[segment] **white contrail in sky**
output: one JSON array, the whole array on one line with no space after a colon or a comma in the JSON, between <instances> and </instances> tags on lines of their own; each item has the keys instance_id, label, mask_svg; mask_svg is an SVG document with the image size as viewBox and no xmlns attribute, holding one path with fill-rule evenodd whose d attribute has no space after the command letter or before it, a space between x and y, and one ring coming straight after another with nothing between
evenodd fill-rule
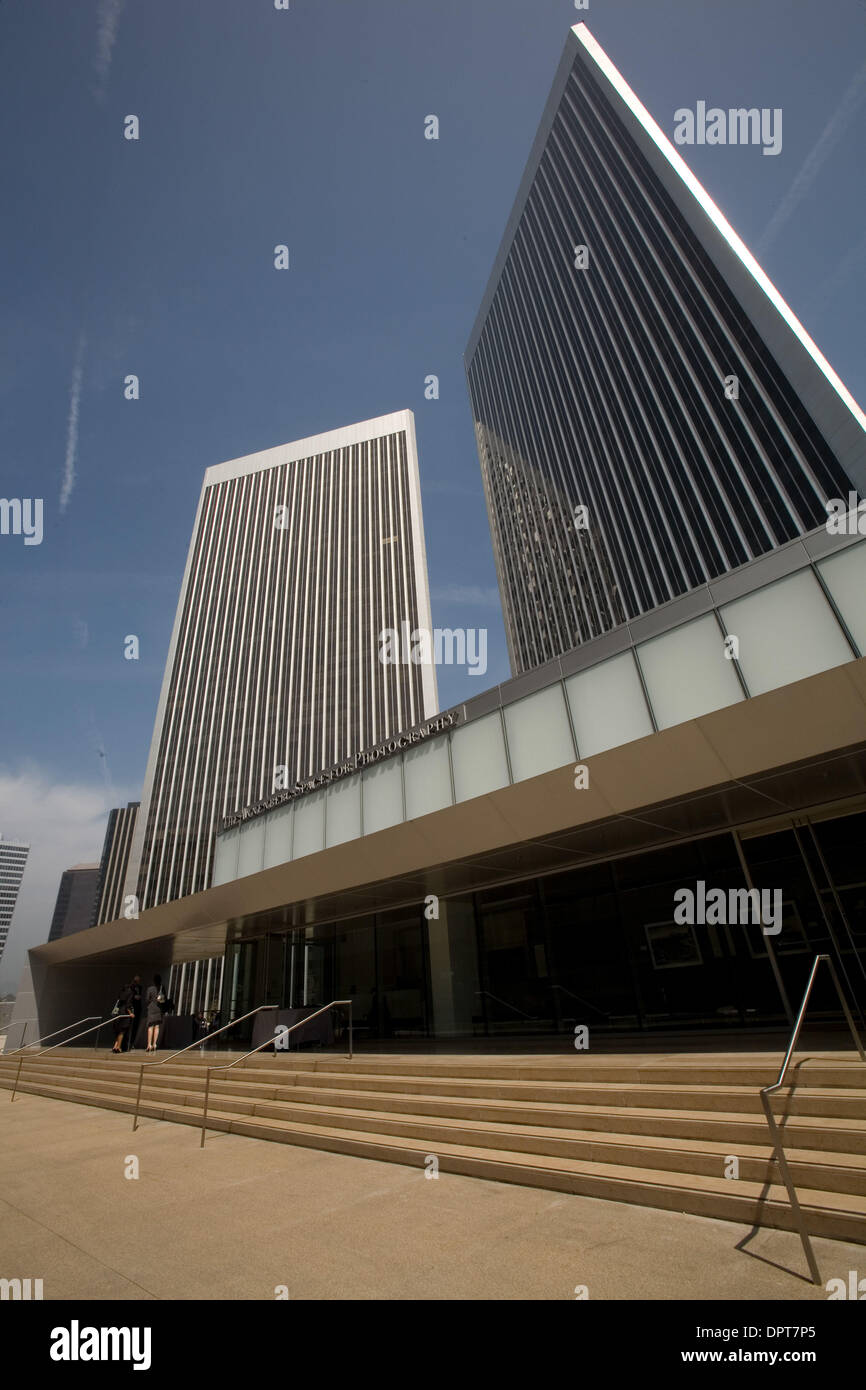
<instances>
[{"instance_id":1,"label":"white contrail in sky","mask_svg":"<svg viewBox=\"0 0 866 1390\"><path fill-rule=\"evenodd\" d=\"M97 13L97 52L94 65L99 79L97 95L101 98L104 94L109 74L122 11L125 0L98 0Z\"/></svg>"},{"instance_id":2,"label":"white contrail in sky","mask_svg":"<svg viewBox=\"0 0 866 1390\"><path fill-rule=\"evenodd\" d=\"M79 339L70 393L70 402L68 419L66 452L59 504L60 513L65 511L71 495L76 475L75 468L78 443L79 406L83 376L83 363L86 339L83 331Z\"/></svg>"},{"instance_id":3,"label":"white contrail in sky","mask_svg":"<svg viewBox=\"0 0 866 1390\"><path fill-rule=\"evenodd\" d=\"M866 92L866 63L855 74L838 107L826 125L817 142L807 157L756 246L756 255L764 253L808 191L826 160L850 123Z\"/></svg>"}]
</instances>

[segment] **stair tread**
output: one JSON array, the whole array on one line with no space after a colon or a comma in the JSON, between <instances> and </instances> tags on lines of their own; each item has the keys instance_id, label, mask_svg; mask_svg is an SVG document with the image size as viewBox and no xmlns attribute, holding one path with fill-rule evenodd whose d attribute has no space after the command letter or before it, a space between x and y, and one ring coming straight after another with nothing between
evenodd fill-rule
<instances>
[{"instance_id":1,"label":"stair tread","mask_svg":"<svg viewBox=\"0 0 866 1390\"><path fill-rule=\"evenodd\" d=\"M661 1136L636 1136L605 1131L586 1131L492 1123L481 1125L477 1121L448 1119L444 1123L423 1114L393 1116L383 1112L342 1110L338 1112L351 1117L369 1119L394 1119L407 1124L424 1124L434 1128L457 1128L502 1134L505 1139L511 1134L544 1139L577 1139L598 1146L626 1146L633 1149L669 1149L691 1153L723 1155L726 1146L720 1145L715 1149L705 1141ZM209 1114L241 1122L261 1122L268 1127L280 1127L286 1124L310 1133L356 1134L360 1137L376 1133L371 1131L353 1131L349 1126L336 1128L295 1120L290 1113L286 1118L222 1110L218 1107L209 1107ZM833 1166L866 1172L866 1155L804 1150L786 1147L786 1158L793 1163ZM142 1110L153 1106L189 1116L191 1107L168 1101L163 1105L151 1098L142 1099ZM739 1145L737 1157L764 1159L770 1157L770 1147ZM80 1088L52 1087L59 1092L103 1100L103 1094ZM409 1147L420 1142L412 1137L384 1134L375 1136L386 1140L397 1139ZM516 1151L521 1159L559 1160L559 1156L538 1155ZM296 1108L315 1109L326 1116L334 1112L333 1107L304 1105ZM507 1150L485 1148L479 1152L498 1154ZM566 1162L584 1163L589 1160L562 1160ZM603 1169L618 1165L602 1164Z\"/></svg>"},{"instance_id":2,"label":"stair tread","mask_svg":"<svg viewBox=\"0 0 866 1390\"><path fill-rule=\"evenodd\" d=\"M789 1218L788 1194L782 1185L747 1179L731 1180L664 1166L642 1167L639 1163L605 1162L598 1153L589 1158L519 1151L507 1148L508 1126L500 1127L504 1145L488 1147L434 1135L419 1137L306 1122L294 1116L275 1117L224 1110L216 1103L209 1112L209 1127L254 1137L291 1137L314 1146L402 1160L410 1155L424 1156L429 1152L482 1167L489 1177L511 1175L510 1180L544 1183L545 1174L554 1188L571 1179L601 1184L622 1200L650 1203L653 1193L665 1203L703 1199L716 1202L715 1212L725 1215L760 1201L762 1210L784 1226ZM800 1179L797 1192L802 1206L857 1239L866 1219L866 1193L845 1193L804 1185ZM128 1114L133 1108L131 1096L95 1092L82 1085L55 1085L50 1078L25 1078L21 1089L54 1098L106 1106ZM165 1098L149 1096L142 1103L142 1117L197 1124L199 1118L189 1105L178 1103L170 1089ZM470 1141L473 1121L440 1123L423 1114L419 1122L434 1128L466 1129L466 1139ZM614 1135L590 1131L586 1138L597 1148L617 1142ZM817 1167L842 1156L814 1153ZM862 1171L861 1155L846 1155L852 1169ZM661 1138L648 1145L642 1135L643 1147L656 1152L665 1146ZM787 1150L791 1162L810 1161L797 1151ZM572 1131L547 1130L549 1137L568 1138ZM677 1141L672 1150L694 1151L695 1140L684 1149L684 1141ZM624 1136L627 1146L641 1156L632 1136ZM387 1115L387 1119L412 1123L412 1117ZM533 1133L530 1128L514 1125L510 1132ZM351 1118L344 1108L329 1108L343 1118ZM329 1106L319 1106L326 1119ZM476 1131L485 1127L474 1121Z\"/></svg>"},{"instance_id":3,"label":"stair tread","mask_svg":"<svg viewBox=\"0 0 866 1390\"><path fill-rule=\"evenodd\" d=\"M402 1101L417 1101L425 1103L464 1104L484 1109L517 1107L529 1114L556 1111L562 1114L608 1116L615 1120L629 1115L642 1119L680 1121L689 1117L697 1122L721 1125L750 1124L763 1131L765 1123L762 1110L744 1111L700 1110L693 1107L608 1106L575 1102L566 1106L544 1101L518 1101L500 1097L426 1096L402 1091L396 1098ZM859 1122L855 1117L796 1114L786 1117L786 1124L811 1129L835 1129L854 1133ZM317 1091L316 1087L279 1086L273 1079L269 1087L291 1092L294 1100L281 1096L264 1096L252 1094L239 1081L237 1090L231 1093L235 1098L248 1100L252 1103L283 1103L316 1104L321 1102L298 1100L297 1090ZM394 1099L396 1093L352 1089L318 1088L318 1095L369 1101ZM100 1073L100 1080L137 1087L137 1075L122 1078L115 1072ZM169 1094L184 1090L183 1084L172 1087L164 1074L159 1086ZM142 1094L153 1094L153 1082L145 1075ZM211 1087L230 1084L225 1077L211 1081ZM192 1095L202 1092L190 1089L186 1093ZM226 1096L225 1090L211 1093ZM368 1109L384 1109L371 1104Z\"/></svg>"},{"instance_id":4,"label":"stair tread","mask_svg":"<svg viewBox=\"0 0 866 1390\"><path fill-rule=\"evenodd\" d=\"M322 1085L324 1079L352 1082L363 1080L373 1082L387 1080L407 1087L416 1082L427 1088L441 1084L478 1085L491 1089L502 1086L514 1087L524 1093L540 1089L580 1088L592 1092L604 1093L637 1090L643 1093L669 1093L673 1083L682 1091L716 1094L754 1095L759 1088L751 1082L733 1083L726 1076L718 1081L686 1080L695 1075L695 1068L683 1068L683 1081L601 1080L586 1078L574 1074L542 1079L450 1075L352 1070L340 1071L327 1068L308 1068L278 1064L278 1069L246 1066L238 1069L237 1075L245 1077L251 1084ZM796 1081L796 1092L827 1099L866 1099L866 1070L852 1064L852 1081L863 1078L862 1085L811 1085L800 1076ZM137 1074L141 1061L124 1057L119 1064L100 1059L58 1058L46 1063L37 1058L29 1059L28 1066L96 1067L111 1066L115 1072L131 1070ZM166 1065L163 1076L186 1074L192 1076L204 1071L206 1062L193 1064L143 1064L147 1066ZM777 1094L781 1100L795 1083L791 1080ZM769 1076L765 1084L771 1084L774 1076ZM8 1065L15 1067L10 1058Z\"/></svg>"},{"instance_id":5,"label":"stair tread","mask_svg":"<svg viewBox=\"0 0 866 1390\"><path fill-rule=\"evenodd\" d=\"M492 1150L465 1145L441 1144L439 1152L460 1153L487 1161L511 1163L515 1165L638 1181L645 1180L657 1186L661 1173L669 1185L689 1189L699 1188L720 1194L756 1197L765 1192L765 1184L739 1180L734 1184L731 1180L696 1174L683 1174L668 1169L646 1169L629 1165L598 1163L593 1161L496 1149ZM240 1120L235 1116L235 1123L259 1124L274 1128L290 1128L301 1132L322 1133L338 1138L351 1136L353 1142L363 1142L389 1144L415 1152L422 1152L419 1141L405 1137L295 1124L288 1126L282 1121L253 1116ZM799 1188L798 1195L803 1206L817 1205L866 1216L866 1194L861 1196ZM788 1202L785 1187L773 1184L768 1190L767 1199Z\"/></svg>"}]
</instances>

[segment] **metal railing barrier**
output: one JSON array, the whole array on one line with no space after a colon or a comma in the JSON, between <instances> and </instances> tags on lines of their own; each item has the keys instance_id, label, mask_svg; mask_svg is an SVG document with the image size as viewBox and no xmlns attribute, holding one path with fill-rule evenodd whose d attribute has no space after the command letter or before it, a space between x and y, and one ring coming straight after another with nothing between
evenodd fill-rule
<instances>
[{"instance_id":1,"label":"metal railing barrier","mask_svg":"<svg viewBox=\"0 0 866 1390\"><path fill-rule=\"evenodd\" d=\"M241 1016L234 1018L224 1025L181 1049L158 1061L149 1063L141 1062L140 1067L133 1126L133 1132L137 1131L143 1079L145 1067L150 1066L160 1066L180 1055L197 1047L203 1048L205 1042L259 1012L278 1009L278 1005L262 1005Z\"/></svg>"},{"instance_id":2,"label":"metal railing barrier","mask_svg":"<svg viewBox=\"0 0 866 1390\"><path fill-rule=\"evenodd\" d=\"M209 1100L210 1076L212 1071L230 1069L245 1061L251 1056L268 1046L274 1046L276 1052L276 1038L272 1037L265 1040L255 1048L230 1063L207 1068L201 1132L200 1148L204 1147L205 1141ZM313 1019L337 1006L349 1006L349 1044L348 1059L351 1060L353 1055L353 1000L334 1000L303 1019L280 1031L284 1038L296 1029L305 1026Z\"/></svg>"},{"instance_id":3,"label":"metal railing barrier","mask_svg":"<svg viewBox=\"0 0 866 1390\"><path fill-rule=\"evenodd\" d=\"M798 1041L808 1003L820 963L826 962L860 1059L866 1064L866 1055L840 984L832 959L826 954L820 954L815 957L785 1057L776 1082L761 1089L760 1098L773 1143L773 1156L778 1166L787 1191L792 1211L813 1281L817 1285L821 1284L821 1276L811 1244L791 1173L785 1156L781 1132L771 1109L769 1097L780 1089L784 1082L790 1061Z\"/></svg>"}]
</instances>

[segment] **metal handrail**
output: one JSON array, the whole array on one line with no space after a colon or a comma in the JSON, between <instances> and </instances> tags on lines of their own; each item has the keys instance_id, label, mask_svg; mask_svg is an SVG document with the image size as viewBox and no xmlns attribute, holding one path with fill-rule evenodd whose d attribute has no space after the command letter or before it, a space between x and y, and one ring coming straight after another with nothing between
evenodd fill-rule
<instances>
[{"instance_id":1,"label":"metal handrail","mask_svg":"<svg viewBox=\"0 0 866 1390\"><path fill-rule=\"evenodd\" d=\"M10 1019L5 1026L7 1030L12 1027L13 1023L18 1024L23 1024L23 1028L21 1036L21 1047L23 1047L26 1034L26 1028L30 1022L38 1022L38 1016L23 1020L16 1020ZM10 1056L14 1054L10 1052L9 1054L1 1054ZM15 1051L20 1050L15 1048Z\"/></svg>"},{"instance_id":2,"label":"metal handrail","mask_svg":"<svg viewBox=\"0 0 866 1390\"><path fill-rule=\"evenodd\" d=\"M149 1063L145 1062L140 1063L139 1081L134 1115L133 1132L137 1130L140 1102L144 1071L145 1066L159 1066L196 1047L202 1048L206 1040L219 1034L261 1011L278 1009L278 1005L263 1005L256 1008L243 1015L233 1019L221 1027L210 1032L203 1038L197 1040L174 1053L158 1061Z\"/></svg>"},{"instance_id":3,"label":"metal handrail","mask_svg":"<svg viewBox=\"0 0 866 1390\"><path fill-rule=\"evenodd\" d=\"M66 1045L101 1028L109 1019L103 1019L93 1028L85 1030L71 1038L53 1044L47 1048L41 1048L39 1052L32 1055L35 1057L41 1057L45 1053L58 1047ZM10 1102L15 1100L16 1095L22 1068L25 1058L22 1054L19 1058L18 1068L16 1074L16 1078L11 1097ZM47 1034L45 1040L57 1034ZM61 1029L55 1031L60 1032L65 1030ZM98 1016L88 1016L92 1018ZM71 1027L76 1025L67 1025Z\"/></svg>"},{"instance_id":4,"label":"metal handrail","mask_svg":"<svg viewBox=\"0 0 866 1390\"><path fill-rule=\"evenodd\" d=\"M594 1011L606 1020L609 1020L610 1015L564 986L557 984L551 984L550 988L567 994L585 1007Z\"/></svg>"},{"instance_id":5,"label":"metal handrail","mask_svg":"<svg viewBox=\"0 0 866 1390\"><path fill-rule=\"evenodd\" d=\"M266 1039L255 1048L230 1063L207 1068L202 1120L200 1148L204 1148L209 1098L210 1076L212 1071L230 1069L266 1047L273 1045L276 1053L276 1041L273 1037ZM282 1030L282 1036L286 1036L297 1028L304 1026L316 1017L337 1006L349 1005L349 1045L348 1060L353 1057L353 1000L334 1000L292 1025Z\"/></svg>"},{"instance_id":6,"label":"metal handrail","mask_svg":"<svg viewBox=\"0 0 866 1390\"><path fill-rule=\"evenodd\" d=\"M476 996L486 996L501 1004L505 1007L531 1021L539 1021L537 1017L529 1014L495 995L491 992L486 990L475 991Z\"/></svg>"},{"instance_id":7,"label":"metal handrail","mask_svg":"<svg viewBox=\"0 0 866 1390\"><path fill-rule=\"evenodd\" d=\"M810 996L820 963L826 961L856 1048L862 1062L866 1065L866 1055L844 995L831 957L826 954L820 954L815 957L785 1057L776 1082L761 1089L760 1097L774 1146L774 1155L787 1190L791 1206L813 1281L818 1286L822 1282L818 1265L809 1238L793 1181L784 1152L782 1136L770 1106L769 1097L783 1085L790 1061L799 1037Z\"/></svg>"},{"instance_id":8,"label":"metal handrail","mask_svg":"<svg viewBox=\"0 0 866 1390\"><path fill-rule=\"evenodd\" d=\"M87 1022L100 1017L97 1015L86 1016L49 1034L37 1039L32 1043L27 1045L28 1048L31 1048L49 1040L50 1038L55 1037L60 1033L66 1031L66 1029L77 1026L80 1022ZM23 1042L20 1046L9 1053L3 1053L4 1057L10 1057L15 1055L19 1052L25 1050ZM34 1019L29 1020L25 1020L25 1024L31 1021L37 1021ZM104 1022L109 1020L101 1020ZM73 1039L68 1040L72 1041Z\"/></svg>"}]
</instances>

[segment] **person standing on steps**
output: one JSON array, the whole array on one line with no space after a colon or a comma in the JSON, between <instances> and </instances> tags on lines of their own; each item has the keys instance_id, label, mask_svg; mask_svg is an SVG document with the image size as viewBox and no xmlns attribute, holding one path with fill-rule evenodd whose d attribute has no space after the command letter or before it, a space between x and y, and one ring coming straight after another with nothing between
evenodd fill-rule
<instances>
[{"instance_id":1,"label":"person standing on steps","mask_svg":"<svg viewBox=\"0 0 866 1390\"><path fill-rule=\"evenodd\" d=\"M154 974L153 983L148 987L145 999L147 1034L147 1045L146 1049L148 1053L157 1051L160 1028L163 1020L163 1010L166 1002L166 998L160 974Z\"/></svg>"},{"instance_id":2,"label":"person standing on steps","mask_svg":"<svg viewBox=\"0 0 866 1390\"><path fill-rule=\"evenodd\" d=\"M134 1015L132 985L124 985L119 994L115 1008L116 1012L113 1023L115 1037L112 1052L115 1056L122 1052L125 1036L131 1025Z\"/></svg>"},{"instance_id":3,"label":"person standing on steps","mask_svg":"<svg viewBox=\"0 0 866 1390\"><path fill-rule=\"evenodd\" d=\"M135 1047L138 1034L141 1013L143 988L140 976L135 975L130 985L133 1016L132 1022L126 1036L124 1051L132 1051Z\"/></svg>"}]
</instances>

